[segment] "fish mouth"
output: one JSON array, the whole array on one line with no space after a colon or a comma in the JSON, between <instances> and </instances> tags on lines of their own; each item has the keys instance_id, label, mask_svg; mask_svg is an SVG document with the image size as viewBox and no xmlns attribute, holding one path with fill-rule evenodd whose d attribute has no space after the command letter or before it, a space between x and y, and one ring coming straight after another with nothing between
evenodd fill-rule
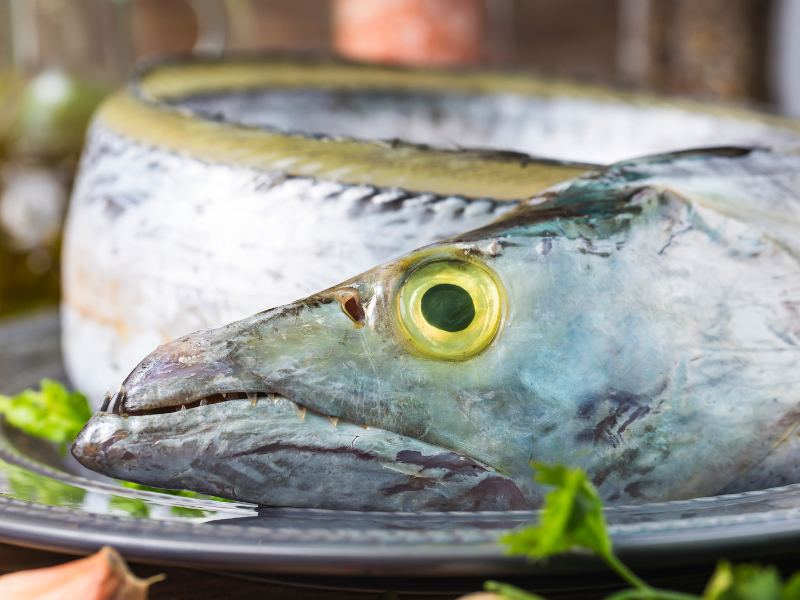
<instances>
[{"instance_id":1,"label":"fish mouth","mask_svg":"<svg viewBox=\"0 0 800 600\"><path fill-rule=\"evenodd\" d=\"M308 412L327 418L335 427L338 423L339 417L333 416L311 409L280 394L267 392L244 392L232 391L215 393L191 400L187 399L175 404L160 405L155 407L136 410L125 410L124 405L124 391L112 396L108 395L98 411L127 417L133 417L174 413L237 400L248 400L252 407L256 407L259 401L269 401L274 402L281 400L291 403L299 417L303 420ZM360 424L363 428L368 428L368 425Z\"/></svg>"},{"instance_id":2,"label":"fish mouth","mask_svg":"<svg viewBox=\"0 0 800 600\"><path fill-rule=\"evenodd\" d=\"M241 393L244 398L233 398L234 392L211 396L212 402L200 403L203 399L178 406L163 406L131 414L99 411L90 420L73 443L72 453L84 466L109 476L158 488L184 489L265 506L371 511L502 510L530 508L530 504L515 482L488 466L453 451L375 427L364 426L313 411L277 394Z\"/></svg>"},{"instance_id":3,"label":"fish mouth","mask_svg":"<svg viewBox=\"0 0 800 600\"><path fill-rule=\"evenodd\" d=\"M377 402L349 395L340 375L348 366L342 356L357 360L363 353L362 342L348 331L354 327L337 306L322 299L274 309L232 324L191 334L158 347L133 370L117 393L104 399L100 410L89 420L72 445L72 455L87 468L109 476L158 488L183 489L268 506L374 511L503 510L530 508L531 504L515 480L489 465L450 449L417 438L416 431L424 431L427 412L407 407L390 413L376 409Z\"/></svg>"}]
</instances>

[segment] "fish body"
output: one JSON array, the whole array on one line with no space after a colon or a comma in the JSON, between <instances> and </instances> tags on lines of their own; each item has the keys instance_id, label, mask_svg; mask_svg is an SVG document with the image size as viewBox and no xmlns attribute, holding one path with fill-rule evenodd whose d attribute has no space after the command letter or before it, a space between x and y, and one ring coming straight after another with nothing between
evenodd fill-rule
<instances>
[{"instance_id":1,"label":"fish body","mask_svg":"<svg viewBox=\"0 0 800 600\"><path fill-rule=\"evenodd\" d=\"M648 157L598 169L538 194L485 227L416 250L315 295L218 328L200 331L159 347L132 372L111 402L92 418L73 445L72 453L86 466L111 476L160 487L185 488L260 504L363 510L453 510L530 508L542 503L542 489L530 480L529 461L559 462L584 467L608 503L621 504L681 499L799 481L793 456L800 411L800 153L725 148Z\"/></svg>"}]
</instances>

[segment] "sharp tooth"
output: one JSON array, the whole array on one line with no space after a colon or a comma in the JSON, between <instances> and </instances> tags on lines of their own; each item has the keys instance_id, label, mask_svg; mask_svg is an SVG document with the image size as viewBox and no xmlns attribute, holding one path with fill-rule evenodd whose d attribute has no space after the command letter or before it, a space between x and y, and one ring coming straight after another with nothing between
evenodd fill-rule
<instances>
[{"instance_id":1,"label":"sharp tooth","mask_svg":"<svg viewBox=\"0 0 800 600\"><path fill-rule=\"evenodd\" d=\"M185 405L181 405L181 409L179 410L184 411L186 410L186 409Z\"/></svg>"},{"instance_id":2,"label":"sharp tooth","mask_svg":"<svg viewBox=\"0 0 800 600\"><path fill-rule=\"evenodd\" d=\"M338 417L334 417L329 415L326 415L327 418L331 424L335 427L336 427L339 419Z\"/></svg>"},{"instance_id":3,"label":"sharp tooth","mask_svg":"<svg viewBox=\"0 0 800 600\"><path fill-rule=\"evenodd\" d=\"M227 393L221 393L221 396L225 399L227 399Z\"/></svg>"},{"instance_id":4,"label":"sharp tooth","mask_svg":"<svg viewBox=\"0 0 800 600\"><path fill-rule=\"evenodd\" d=\"M199 404L200 406L204 406L208 404L207 398L204 398L200 400Z\"/></svg>"},{"instance_id":5,"label":"sharp tooth","mask_svg":"<svg viewBox=\"0 0 800 600\"><path fill-rule=\"evenodd\" d=\"M303 406L297 403L292 401L292 403L297 414L301 419L304 419L306 414L306 407Z\"/></svg>"},{"instance_id":6,"label":"sharp tooth","mask_svg":"<svg viewBox=\"0 0 800 600\"><path fill-rule=\"evenodd\" d=\"M257 404L258 400L257 393L250 392L246 392L247 398L250 402L254 408Z\"/></svg>"},{"instance_id":7,"label":"sharp tooth","mask_svg":"<svg viewBox=\"0 0 800 600\"><path fill-rule=\"evenodd\" d=\"M124 396L126 392L125 387L124 389L124 384L120 386L120 388L119 392L120 396Z\"/></svg>"},{"instance_id":8,"label":"sharp tooth","mask_svg":"<svg viewBox=\"0 0 800 600\"><path fill-rule=\"evenodd\" d=\"M276 400L276 395L274 394L267 394L267 397L270 401L275 402Z\"/></svg>"},{"instance_id":9,"label":"sharp tooth","mask_svg":"<svg viewBox=\"0 0 800 600\"><path fill-rule=\"evenodd\" d=\"M110 392L107 391L103 397L103 401L100 408L100 412L105 412L109 409L109 404L111 401L112 396L111 396Z\"/></svg>"}]
</instances>

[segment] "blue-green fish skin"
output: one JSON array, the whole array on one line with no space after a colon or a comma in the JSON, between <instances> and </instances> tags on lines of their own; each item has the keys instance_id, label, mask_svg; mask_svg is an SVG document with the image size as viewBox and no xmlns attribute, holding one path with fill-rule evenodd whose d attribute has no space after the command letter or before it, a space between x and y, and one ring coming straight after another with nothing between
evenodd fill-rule
<instances>
[{"instance_id":1,"label":"blue-green fish skin","mask_svg":"<svg viewBox=\"0 0 800 600\"><path fill-rule=\"evenodd\" d=\"M198 332L156 349L127 379L113 412L130 414L194 401L217 392L275 392L320 414L371 427L370 440L353 439L351 449L366 443L364 463L352 462L342 439L326 440L324 431L296 417L291 444L305 449L303 472L282 488L268 473L292 468L290 459L261 451L258 470L232 450L237 444L247 451L280 443L271 404L260 400L247 419L263 424L260 441L223 413L254 408L243 400L162 415L97 414L73 445L73 454L89 468L149 485L182 487L263 504L386 510L398 507L389 490L401 490L403 510L502 509L539 506L543 491L530 480L530 460L583 466L611 505L675 500L800 481L793 459L800 413L800 153L728 148L670 154L620 163L549 189L486 227L411 253L311 297L219 328ZM412 346L397 322L396 297L407 275L421 264L439 259L470 262L493 272L503 288L503 318L495 338L481 353L464 360L439 360ZM405 444L415 444L421 458L447 453L482 469L480 478L448 472L443 463L427 469L398 461ZM357 294L365 314L364 327L356 328L337 299L343 289ZM163 471L169 461L183 465L184 481ZM384 472L405 473L408 480L380 482ZM311 482L336 476L336 484L322 490ZM448 490L433 494L434 482L455 481ZM360 490L366 490L357 502L341 499ZM217 440L225 440L226 451L216 452ZM327 457L315 468L314 453ZM142 454L147 443L160 451ZM395 445L380 444L391 435Z\"/></svg>"}]
</instances>

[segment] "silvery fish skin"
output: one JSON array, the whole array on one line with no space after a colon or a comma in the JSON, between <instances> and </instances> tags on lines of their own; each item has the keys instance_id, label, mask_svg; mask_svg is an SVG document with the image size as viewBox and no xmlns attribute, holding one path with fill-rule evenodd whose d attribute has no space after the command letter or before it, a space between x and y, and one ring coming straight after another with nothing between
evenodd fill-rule
<instances>
[{"instance_id":1,"label":"silvery fish skin","mask_svg":"<svg viewBox=\"0 0 800 600\"><path fill-rule=\"evenodd\" d=\"M583 466L609 503L620 504L682 499L800 481L794 459L800 408L800 153L724 148L637 159L592 172L536 196L488 226L413 252L311 297L218 328L199 331L158 348L133 371L107 408L91 418L71 450L85 466L110 476L159 487L183 488L266 505L368 510L456 510L529 508L541 504L543 490L530 480L530 460ZM463 360L438 359L413 346L398 323L398 295L409 272L438 259L465 262L493 272L502 287L503 316L494 338L480 353ZM342 298L356 298L364 313L361 328L344 312ZM224 391L242 393L217 404L197 401Z\"/></svg>"}]
</instances>

